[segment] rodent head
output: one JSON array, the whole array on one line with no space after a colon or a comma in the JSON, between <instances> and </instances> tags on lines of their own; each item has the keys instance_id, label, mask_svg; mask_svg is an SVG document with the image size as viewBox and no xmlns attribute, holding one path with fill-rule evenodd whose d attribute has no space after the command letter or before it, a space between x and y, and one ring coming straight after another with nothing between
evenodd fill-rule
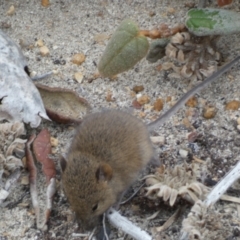
<instances>
[{"instance_id":1,"label":"rodent head","mask_svg":"<svg viewBox=\"0 0 240 240\"><path fill-rule=\"evenodd\" d=\"M117 201L117 197L116 194L111 186L112 176L113 178L113 172L111 166L105 163L99 162L91 156L86 156L82 154L79 154L76 156L69 157L67 162L64 158L61 159L62 177L62 182L63 188L72 209L75 212L77 220L81 223L81 227L82 227L86 230L90 230L94 228L99 222L101 215Z\"/></svg>"}]
</instances>

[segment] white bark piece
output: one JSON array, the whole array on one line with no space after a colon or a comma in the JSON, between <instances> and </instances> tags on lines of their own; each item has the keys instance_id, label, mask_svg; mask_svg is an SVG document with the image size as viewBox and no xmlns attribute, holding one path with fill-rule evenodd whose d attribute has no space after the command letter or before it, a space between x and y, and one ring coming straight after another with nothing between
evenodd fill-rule
<instances>
[{"instance_id":1,"label":"white bark piece","mask_svg":"<svg viewBox=\"0 0 240 240\"><path fill-rule=\"evenodd\" d=\"M109 212L107 213L107 217L110 223L114 226L121 229L133 238L139 240L151 240L152 238L148 233L136 226L130 221L126 218L122 216L115 210L111 208Z\"/></svg>"},{"instance_id":2,"label":"white bark piece","mask_svg":"<svg viewBox=\"0 0 240 240\"><path fill-rule=\"evenodd\" d=\"M234 167L233 169L228 172L225 176L211 191L204 202L207 207L208 207L215 204L227 190L236 180L240 178L240 160Z\"/></svg>"},{"instance_id":3,"label":"white bark piece","mask_svg":"<svg viewBox=\"0 0 240 240\"><path fill-rule=\"evenodd\" d=\"M6 182L4 188L0 189L0 207L8 196L9 196L10 192L10 188L14 186L14 185L17 181L19 178L21 174L21 173L20 169L16 169L9 177Z\"/></svg>"},{"instance_id":4,"label":"white bark piece","mask_svg":"<svg viewBox=\"0 0 240 240\"><path fill-rule=\"evenodd\" d=\"M26 123L30 123L31 127L36 127L41 123L41 118L49 119L47 115L40 95L37 89L30 78L27 74L24 69L27 65L26 61L23 55L17 45L5 34L0 30L0 120L5 119L11 120L12 122L22 121Z\"/></svg>"},{"instance_id":5,"label":"white bark piece","mask_svg":"<svg viewBox=\"0 0 240 240\"><path fill-rule=\"evenodd\" d=\"M207 196L203 204L204 207L209 208L212 206L220 199L226 200L226 196L224 195L223 195L227 190L236 180L240 178L240 160L234 167L234 168L227 173L224 177L211 191ZM188 233L183 231L182 232L182 236L181 234L180 240L188 240ZM194 209L198 203L194 203L196 204L191 208ZM232 198L233 202L236 202L236 198ZM228 200L230 201L231 197L229 197Z\"/></svg>"}]
</instances>

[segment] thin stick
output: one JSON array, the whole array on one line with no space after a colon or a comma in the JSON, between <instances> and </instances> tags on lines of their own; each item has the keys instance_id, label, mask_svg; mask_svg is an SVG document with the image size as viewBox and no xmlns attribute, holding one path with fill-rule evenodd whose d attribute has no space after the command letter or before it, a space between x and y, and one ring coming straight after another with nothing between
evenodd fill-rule
<instances>
[{"instance_id":1,"label":"thin stick","mask_svg":"<svg viewBox=\"0 0 240 240\"><path fill-rule=\"evenodd\" d=\"M45 73L41 75L38 75L30 78L34 81L39 80L40 80L48 77L52 75L54 73L51 71L46 73Z\"/></svg>"},{"instance_id":2,"label":"thin stick","mask_svg":"<svg viewBox=\"0 0 240 240\"><path fill-rule=\"evenodd\" d=\"M38 224L40 216L40 212L38 198L36 182L37 176L37 169L35 165L32 153L30 147L32 143L36 137L36 135L32 135L29 139L26 145L26 153L27 167L29 171L30 192L32 203L36 217L36 220L37 224Z\"/></svg>"},{"instance_id":3,"label":"thin stick","mask_svg":"<svg viewBox=\"0 0 240 240\"><path fill-rule=\"evenodd\" d=\"M145 184L144 182L131 196L124 201L121 202L120 205L124 205L125 204L133 198L140 190Z\"/></svg>"},{"instance_id":4,"label":"thin stick","mask_svg":"<svg viewBox=\"0 0 240 240\"><path fill-rule=\"evenodd\" d=\"M106 213L104 213L103 216L103 221L102 219L103 225L104 235L106 240L110 240L109 239L106 228L106 221L105 223L106 219Z\"/></svg>"}]
</instances>

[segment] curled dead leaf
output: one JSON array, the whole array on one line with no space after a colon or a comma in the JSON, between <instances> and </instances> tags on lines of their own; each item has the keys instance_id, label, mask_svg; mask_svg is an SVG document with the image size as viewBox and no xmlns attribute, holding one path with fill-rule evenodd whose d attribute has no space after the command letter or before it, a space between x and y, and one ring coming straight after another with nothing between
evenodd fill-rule
<instances>
[{"instance_id":1,"label":"curled dead leaf","mask_svg":"<svg viewBox=\"0 0 240 240\"><path fill-rule=\"evenodd\" d=\"M47 184L53 178L55 178L56 174L56 172L55 165L53 161L49 156L51 153L51 144L50 139L51 137L49 132L47 129L43 129L37 136L34 141L33 144L33 149L36 159L42 164L42 168L44 175L45 173Z\"/></svg>"},{"instance_id":2,"label":"curled dead leaf","mask_svg":"<svg viewBox=\"0 0 240 240\"><path fill-rule=\"evenodd\" d=\"M223 6L228 5L232 3L232 0L217 0L218 6L222 7Z\"/></svg>"},{"instance_id":3,"label":"curled dead leaf","mask_svg":"<svg viewBox=\"0 0 240 240\"><path fill-rule=\"evenodd\" d=\"M73 91L68 89L58 88L53 88L39 84L35 84L38 89L43 100L46 111L48 115L52 120L57 122L60 123L77 123L81 122L81 119L83 115L85 115L90 108L90 106L87 101L83 98L78 96L76 92Z\"/></svg>"}]
</instances>

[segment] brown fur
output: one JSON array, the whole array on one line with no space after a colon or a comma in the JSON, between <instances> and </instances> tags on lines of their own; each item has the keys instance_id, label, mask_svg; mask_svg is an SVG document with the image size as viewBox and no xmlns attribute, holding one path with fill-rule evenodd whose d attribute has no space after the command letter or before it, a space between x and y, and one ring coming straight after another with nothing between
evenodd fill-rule
<instances>
[{"instance_id":1,"label":"brown fur","mask_svg":"<svg viewBox=\"0 0 240 240\"><path fill-rule=\"evenodd\" d=\"M63 169L62 180L64 190L70 204L77 217L85 228L92 228L97 222L98 217L102 215L106 210L119 200L124 191L135 181L139 173L147 164L151 159L153 155L153 149L150 140L148 131L146 127L140 120L125 112L113 110L91 114L86 117L77 129L67 156L67 162L63 158L61 164Z\"/></svg>"}]
</instances>

